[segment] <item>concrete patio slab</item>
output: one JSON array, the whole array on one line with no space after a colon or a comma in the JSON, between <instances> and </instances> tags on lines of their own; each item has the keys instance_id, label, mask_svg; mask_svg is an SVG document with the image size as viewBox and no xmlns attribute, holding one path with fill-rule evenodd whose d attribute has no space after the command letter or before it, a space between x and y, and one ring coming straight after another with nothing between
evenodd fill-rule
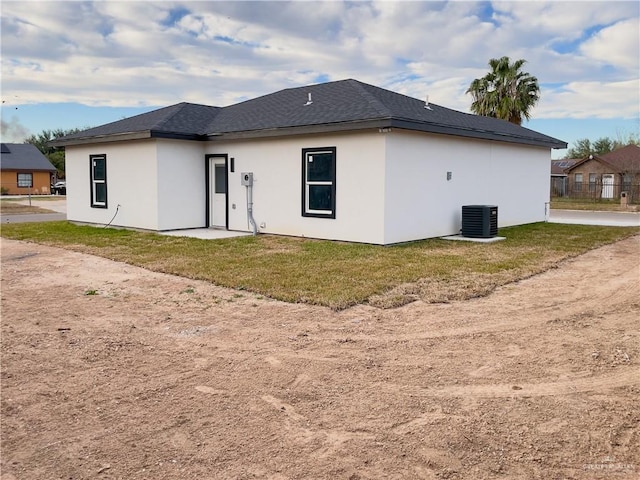
<instances>
[{"instance_id":1,"label":"concrete patio slab","mask_svg":"<svg viewBox=\"0 0 640 480\"><path fill-rule=\"evenodd\" d=\"M207 228L200 228L198 229L190 229L155 232L161 235L205 239L219 239L239 237L248 236L252 236L251 232L232 231L219 229Z\"/></svg>"},{"instance_id":2,"label":"concrete patio slab","mask_svg":"<svg viewBox=\"0 0 640 480\"><path fill-rule=\"evenodd\" d=\"M465 241L481 243L491 243L504 240L507 238L505 237L497 237L484 238L464 237L461 235L456 235L454 236L441 237L441 239L448 240L461 241Z\"/></svg>"}]
</instances>

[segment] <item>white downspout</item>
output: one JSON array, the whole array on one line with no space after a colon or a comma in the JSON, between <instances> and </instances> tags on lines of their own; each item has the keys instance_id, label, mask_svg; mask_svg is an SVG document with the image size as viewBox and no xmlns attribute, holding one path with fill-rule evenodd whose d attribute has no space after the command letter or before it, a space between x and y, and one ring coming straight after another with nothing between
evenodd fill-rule
<instances>
[{"instance_id":1,"label":"white downspout","mask_svg":"<svg viewBox=\"0 0 640 480\"><path fill-rule=\"evenodd\" d=\"M257 234L257 226L255 221L253 217L253 204L252 185L246 185L247 189L247 211L248 219L252 227L252 231L254 236L258 235Z\"/></svg>"}]
</instances>

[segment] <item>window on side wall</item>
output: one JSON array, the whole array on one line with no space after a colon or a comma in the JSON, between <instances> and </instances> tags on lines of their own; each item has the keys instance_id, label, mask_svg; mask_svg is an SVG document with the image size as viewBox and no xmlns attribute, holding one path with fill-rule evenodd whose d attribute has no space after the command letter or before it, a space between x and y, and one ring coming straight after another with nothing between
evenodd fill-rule
<instances>
[{"instance_id":1,"label":"window on side wall","mask_svg":"<svg viewBox=\"0 0 640 480\"><path fill-rule=\"evenodd\" d=\"M106 155L90 155L90 162L91 194L91 207L96 208L107 208L107 186L106 163Z\"/></svg>"},{"instance_id":2,"label":"window on side wall","mask_svg":"<svg viewBox=\"0 0 640 480\"><path fill-rule=\"evenodd\" d=\"M581 192L582 190L583 174L581 173L576 173L574 177L574 190L577 192Z\"/></svg>"},{"instance_id":3,"label":"window on side wall","mask_svg":"<svg viewBox=\"0 0 640 480\"><path fill-rule=\"evenodd\" d=\"M336 147L327 147L325 148L302 149L302 215L308 217L335 218L336 194Z\"/></svg>"},{"instance_id":4,"label":"window on side wall","mask_svg":"<svg viewBox=\"0 0 640 480\"><path fill-rule=\"evenodd\" d=\"M33 187L33 174L31 173L18 173L17 176L17 186L21 188L24 188Z\"/></svg>"},{"instance_id":5,"label":"window on side wall","mask_svg":"<svg viewBox=\"0 0 640 480\"><path fill-rule=\"evenodd\" d=\"M593 173L590 173L589 176L589 192L594 193L592 192L596 192L597 178L597 174Z\"/></svg>"}]
</instances>

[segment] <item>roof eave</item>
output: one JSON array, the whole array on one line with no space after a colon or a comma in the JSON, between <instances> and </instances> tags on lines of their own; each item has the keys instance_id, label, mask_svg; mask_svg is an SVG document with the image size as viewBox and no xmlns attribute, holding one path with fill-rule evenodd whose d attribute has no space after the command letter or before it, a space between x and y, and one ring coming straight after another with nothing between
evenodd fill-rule
<instances>
[{"instance_id":1,"label":"roof eave","mask_svg":"<svg viewBox=\"0 0 640 480\"><path fill-rule=\"evenodd\" d=\"M311 125L295 126L245 131L213 133L207 135L207 139L212 141L221 140L245 139L254 138L262 138L293 135L299 135L321 133L328 133L358 130L362 130L374 128L382 128L391 126L389 119L375 119L370 120L330 123Z\"/></svg>"},{"instance_id":2,"label":"roof eave","mask_svg":"<svg viewBox=\"0 0 640 480\"><path fill-rule=\"evenodd\" d=\"M208 139L207 135L199 134L188 134L172 132L158 131L153 131L152 129L150 137L151 138L175 139L180 140L205 141Z\"/></svg>"},{"instance_id":3,"label":"roof eave","mask_svg":"<svg viewBox=\"0 0 640 480\"><path fill-rule=\"evenodd\" d=\"M277 137L278 136L341 132L379 128L387 128L392 127L401 129L479 139L521 144L557 149L567 148L567 143L556 139L545 140L521 136L508 135L484 130L477 130L434 123L387 117L371 119L310 125L280 127L265 129L230 132L211 133L206 135L198 134L188 134L155 130L151 130L85 137L72 139L59 139L49 142L49 146L70 146L156 138L201 141L206 141Z\"/></svg>"},{"instance_id":4,"label":"roof eave","mask_svg":"<svg viewBox=\"0 0 640 480\"><path fill-rule=\"evenodd\" d=\"M67 139L62 138L50 141L47 145L55 147L105 143L156 138L203 141L207 139L206 135L194 134L187 134L154 130L143 130L145 131L119 133L113 134L92 136L79 138Z\"/></svg>"},{"instance_id":5,"label":"roof eave","mask_svg":"<svg viewBox=\"0 0 640 480\"><path fill-rule=\"evenodd\" d=\"M214 133L207 135L208 139L214 141L220 139L230 140L235 139L258 138L294 135L360 130L375 128L386 128L391 127L402 129L488 140L522 144L558 149L567 148L567 143L559 140L550 141L500 134L494 132L475 130L430 123L390 118L375 119L345 122L320 124L245 131Z\"/></svg>"},{"instance_id":6,"label":"roof eave","mask_svg":"<svg viewBox=\"0 0 640 480\"><path fill-rule=\"evenodd\" d=\"M147 130L146 131L118 133L114 134L100 135L66 139L64 138L55 139L47 143L48 146L57 147L62 147L80 145L116 142L129 140L146 139L151 138L151 131Z\"/></svg>"},{"instance_id":7,"label":"roof eave","mask_svg":"<svg viewBox=\"0 0 640 480\"><path fill-rule=\"evenodd\" d=\"M439 124L398 119L394 119L391 126L394 127L412 130L471 138L529 145L558 149L562 149L567 148L567 143L556 139L546 141L527 137L502 134L485 130L476 130L469 128L456 127Z\"/></svg>"},{"instance_id":8,"label":"roof eave","mask_svg":"<svg viewBox=\"0 0 640 480\"><path fill-rule=\"evenodd\" d=\"M0 168L2 171L9 172L53 172L57 170L54 166L54 168L40 168L18 167L5 167L4 165Z\"/></svg>"}]
</instances>

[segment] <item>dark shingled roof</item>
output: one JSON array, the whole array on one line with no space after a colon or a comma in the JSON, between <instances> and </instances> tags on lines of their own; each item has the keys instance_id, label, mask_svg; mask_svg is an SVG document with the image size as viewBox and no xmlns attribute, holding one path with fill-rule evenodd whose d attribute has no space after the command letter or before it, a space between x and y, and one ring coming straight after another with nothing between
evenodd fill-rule
<instances>
[{"instance_id":1,"label":"dark shingled roof","mask_svg":"<svg viewBox=\"0 0 640 480\"><path fill-rule=\"evenodd\" d=\"M426 108L424 101L351 79L283 90L223 108L209 107L190 104L179 104L75 134L53 142L58 145L71 145L81 140L94 142L112 136L124 136L143 132L147 135L134 138L165 137L204 140L207 133L211 141L217 137L228 138L257 137L389 127L556 148L567 148L565 142L502 120L464 113L433 104Z\"/></svg>"},{"instance_id":2,"label":"dark shingled roof","mask_svg":"<svg viewBox=\"0 0 640 480\"><path fill-rule=\"evenodd\" d=\"M64 142L59 141L63 139L53 140L51 145L73 143L66 140L85 139L89 138L98 139L115 135L120 136L146 132L147 138L152 137L183 138L187 139L202 140L210 123L220 109L216 107L187 103L183 102L178 104L166 107L86 130L63 137Z\"/></svg>"},{"instance_id":3,"label":"dark shingled roof","mask_svg":"<svg viewBox=\"0 0 640 480\"><path fill-rule=\"evenodd\" d=\"M0 169L7 171L19 171L23 170L34 171L47 171L52 172L57 170L51 163L34 145L30 144L1 143Z\"/></svg>"},{"instance_id":4,"label":"dark shingled roof","mask_svg":"<svg viewBox=\"0 0 640 480\"><path fill-rule=\"evenodd\" d=\"M591 160L595 160L609 167L614 171L619 173L636 172L640 172L640 146L631 144L602 155L594 155L582 159L566 169L567 173L571 171L585 163Z\"/></svg>"},{"instance_id":5,"label":"dark shingled roof","mask_svg":"<svg viewBox=\"0 0 640 480\"><path fill-rule=\"evenodd\" d=\"M604 159L606 162L616 167L621 171L629 171L640 172L640 146L631 144L615 150L606 154L601 155L600 158Z\"/></svg>"}]
</instances>

